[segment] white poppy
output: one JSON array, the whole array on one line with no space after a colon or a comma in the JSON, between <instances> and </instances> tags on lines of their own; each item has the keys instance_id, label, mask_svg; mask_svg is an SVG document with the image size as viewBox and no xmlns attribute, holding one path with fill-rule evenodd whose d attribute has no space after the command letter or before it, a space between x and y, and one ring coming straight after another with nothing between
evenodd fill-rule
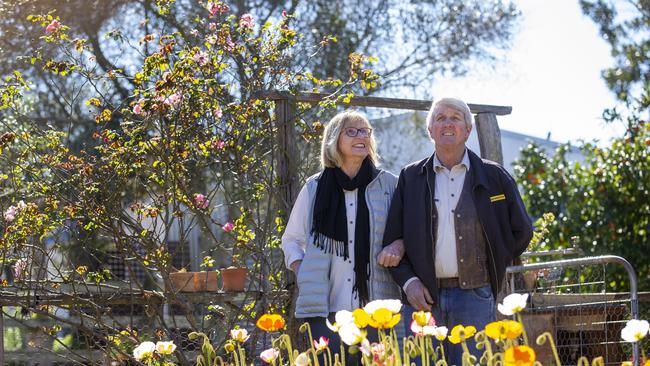
<instances>
[{"instance_id":1,"label":"white poppy","mask_svg":"<svg viewBox=\"0 0 650 366\"><path fill-rule=\"evenodd\" d=\"M139 345L133 350L133 355L136 360L141 361L153 356L153 352L155 351L156 347L155 343L148 341L144 341L146 342L143 342Z\"/></svg>"},{"instance_id":2,"label":"white poppy","mask_svg":"<svg viewBox=\"0 0 650 366\"><path fill-rule=\"evenodd\" d=\"M378 309L383 308L387 309L394 314L400 313L402 306L401 300L391 299L387 299L385 300L375 300L368 303L363 309L369 314L374 314Z\"/></svg>"},{"instance_id":3,"label":"white poppy","mask_svg":"<svg viewBox=\"0 0 650 366\"><path fill-rule=\"evenodd\" d=\"M331 324L327 318L326 320L326 324L330 330L334 332L338 332L340 328L346 325L354 322L354 317L352 312L345 310L341 310L336 313L335 318L335 323Z\"/></svg>"},{"instance_id":4,"label":"white poppy","mask_svg":"<svg viewBox=\"0 0 650 366\"><path fill-rule=\"evenodd\" d=\"M627 322L625 327L622 329L621 334L622 339L627 342L637 342L643 339L648 333L650 328L650 324L645 320L640 320L632 319Z\"/></svg>"},{"instance_id":5,"label":"white poppy","mask_svg":"<svg viewBox=\"0 0 650 366\"><path fill-rule=\"evenodd\" d=\"M526 307L527 301L529 294L522 294L514 293L509 295L504 298L503 303L498 304L498 309L501 314L508 316L512 315L521 311Z\"/></svg>"}]
</instances>

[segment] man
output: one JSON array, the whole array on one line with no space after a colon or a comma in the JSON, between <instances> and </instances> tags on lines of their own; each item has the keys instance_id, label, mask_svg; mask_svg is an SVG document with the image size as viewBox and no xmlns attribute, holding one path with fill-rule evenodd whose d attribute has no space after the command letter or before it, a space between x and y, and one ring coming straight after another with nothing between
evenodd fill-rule
<instances>
[{"instance_id":1,"label":"man","mask_svg":"<svg viewBox=\"0 0 650 366\"><path fill-rule=\"evenodd\" d=\"M446 325L450 330L456 325L473 325L479 330L495 319L495 299L505 275L506 266L525 250L532 236L532 224L523 204L515 182L502 166L479 157L465 146L472 128L472 115L466 103L458 99L444 98L433 104L427 117L428 131L436 146L433 156L408 165L401 171L397 187L392 200L383 241L386 247L395 249L397 255L398 246L388 244L403 238L405 253L398 265L391 268L391 275L401 287L412 309L407 306L406 319L414 309L431 311L439 325ZM462 365L460 346L446 347L450 365ZM472 343L469 348L476 357L480 355Z\"/></svg>"}]
</instances>

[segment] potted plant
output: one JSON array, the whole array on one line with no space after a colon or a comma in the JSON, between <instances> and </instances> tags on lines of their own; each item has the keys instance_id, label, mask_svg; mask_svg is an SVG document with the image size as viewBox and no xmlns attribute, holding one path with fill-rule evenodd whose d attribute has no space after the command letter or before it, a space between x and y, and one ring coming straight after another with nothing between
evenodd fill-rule
<instances>
[{"instance_id":1,"label":"potted plant","mask_svg":"<svg viewBox=\"0 0 650 366\"><path fill-rule=\"evenodd\" d=\"M200 266L206 269L206 270L194 273L194 279L195 287L196 291L201 291L216 292L220 290L218 282L219 272L218 270L209 270L214 267L214 259L209 256L205 256L203 259L203 263Z\"/></svg>"},{"instance_id":2,"label":"potted plant","mask_svg":"<svg viewBox=\"0 0 650 366\"><path fill-rule=\"evenodd\" d=\"M185 268L181 268L181 269L175 272L169 273L169 280L172 291L177 292L195 292L194 272L188 272Z\"/></svg>"},{"instance_id":3,"label":"potted plant","mask_svg":"<svg viewBox=\"0 0 650 366\"><path fill-rule=\"evenodd\" d=\"M232 249L232 263L230 267L220 269L224 291L244 291L246 282L247 273L247 269L243 264L242 255L244 251L246 243L254 238L254 234L241 225L242 217L237 222L238 225L228 222L221 227L225 232L230 233L237 229L236 241Z\"/></svg>"}]
</instances>

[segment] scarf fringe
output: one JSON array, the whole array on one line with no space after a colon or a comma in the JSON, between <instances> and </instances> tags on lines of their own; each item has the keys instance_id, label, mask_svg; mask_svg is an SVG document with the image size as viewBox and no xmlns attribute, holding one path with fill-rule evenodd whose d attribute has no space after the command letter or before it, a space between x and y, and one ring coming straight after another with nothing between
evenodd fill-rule
<instances>
[{"instance_id":1,"label":"scarf fringe","mask_svg":"<svg viewBox=\"0 0 650 366\"><path fill-rule=\"evenodd\" d=\"M314 245L318 248L325 253L333 254L339 257L343 257L346 261L349 257L348 246L343 241L338 241L323 234L315 231L311 233L314 235Z\"/></svg>"}]
</instances>

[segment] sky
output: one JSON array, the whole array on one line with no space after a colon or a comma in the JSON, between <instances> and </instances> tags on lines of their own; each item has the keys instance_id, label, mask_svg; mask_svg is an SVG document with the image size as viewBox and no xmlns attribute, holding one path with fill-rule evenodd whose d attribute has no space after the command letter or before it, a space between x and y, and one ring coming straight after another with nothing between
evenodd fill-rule
<instances>
[{"instance_id":1,"label":"sky","mask_svg":"<svg viewBox=\"0 0 650 366\"><path fill-rule=\"evenodd\" d=\"M522 13L521 22L515 35L511 49L505 54L504 60L491 67L478 67L463 77L444 78L436 82L431 94L435 99L445 96L460 96L469 103L502 105L513 106L512 115L498 117L499 128L547 139L549 132L551 140L559 142L576 142L581 139L588 141L597 139L602 146L613 137L622 135L624 129L619 125L606 125L601 118L603 109L615 106L616 102L601 76L601 70L613 64L608 44L599 36L597 26L582 13L577 0L514 0Z\"/></svg>"}]
</instances>

